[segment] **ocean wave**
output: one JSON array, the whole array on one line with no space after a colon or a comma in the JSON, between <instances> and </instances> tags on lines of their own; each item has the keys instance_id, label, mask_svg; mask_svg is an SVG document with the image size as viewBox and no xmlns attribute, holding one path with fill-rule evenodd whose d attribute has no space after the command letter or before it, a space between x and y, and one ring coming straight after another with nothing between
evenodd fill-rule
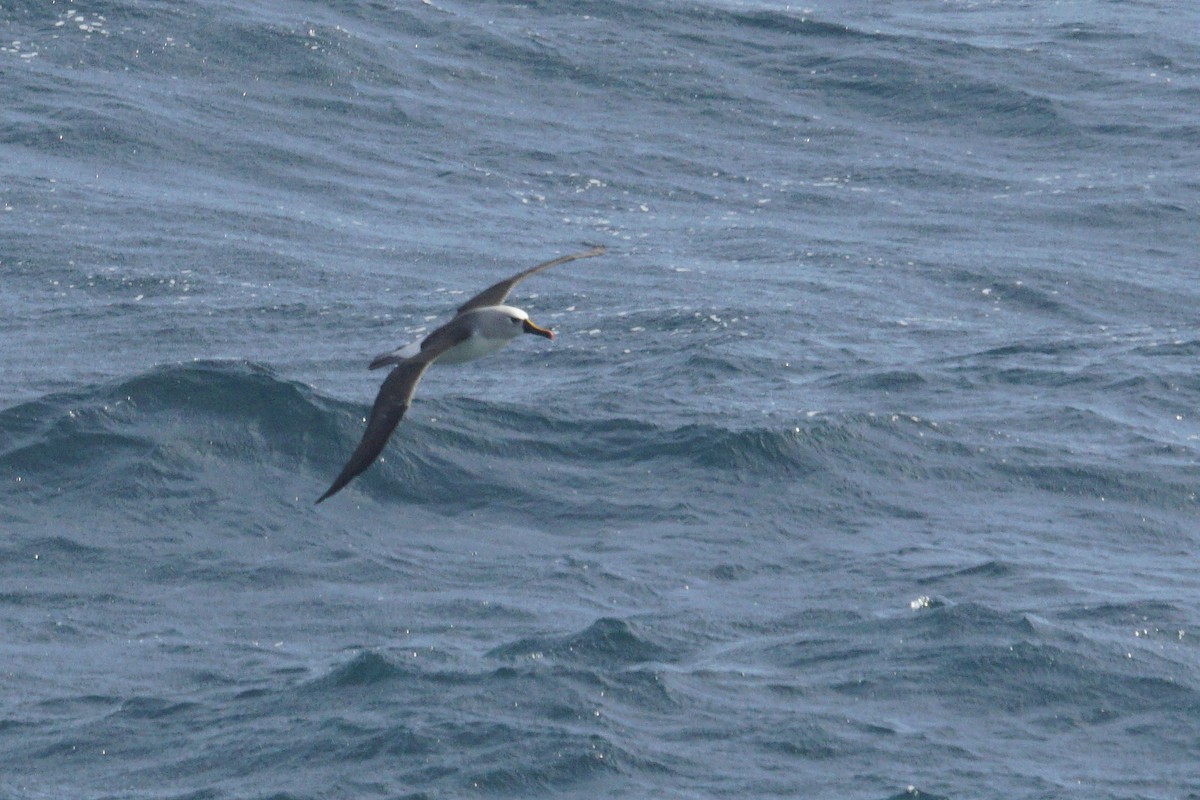
<instances>
[{"instance_id":1,"label":"ocean wave","mask_svg":"<svg viewBox=\"0 0 1200 800\"><path fill-rule=\"evenodd\" d=\"M1021 439L980 451L973 428L908 415L840 412L734 428L712 414L681 425L552 404L533 406L461 397L419 399L378 464L354 482L354 493L384 502L431 507L444 517L498 508L517 518L654 524L668 520L705 524L758 486L774 485L776 501L823 515L851 505L917 520L927 513L921 485L974 485L985 478L1013 490L1069 498L1101 497L1130 504L1154 502L1158 517L1196 508L1196 494L1187 482L1082 456L1064 462L1045 442ZM135 523L186 533L200 519L246 533L269 535L296 523L288 514L243 514L241 508L266 504L281 511L316 498L360 439L367 405L337 400L262 365L240 361L170 364L121 380L47 397L0 411L0 476L11 488L5 519L28 529L33 514L54 514L89 546L108 547L102 533L77 533L101 521L110 532ZM1112 421L1083 411L1073 416L1058 410L1050 420L1059 434L1112 436ZM914 374L886 372L864 378L839 377L875 390L920 388L924 379ZM666 491L667 476L693 475L699 488L685 495ZM1135 449L1157 446L1129 429L1122 440Z\"/></svg>"},{"instance_id":2,"label":"ocean wave","mask_svg":"<svg viewBox=\"0 0 1200 800\"><path fill-rule=\"evenodd\" d=\"M578 634L528 638L489 651L489 657L506 659L547 658L562 662L574 662L605 666L628 665L659 661L669 658L667 648L652 641L645 632L640 631L623 620L603 617Z\"/></svg>"},{"instance_id":3,"label":"ocean wave","mask_svg":"<svg viewBox=\"0 0 1200 800\"><path fill-rule=\"evenodd\" d=\"M572 787L599 774L630 775L645 771L660 773L664 767L646 755L620 746L613 721L595 712L597 696L630 709L644 708L645 686L627 679L644 673L629 667L629 658L598 657L594 645L605 652L615 630L624 650L626 624L617 620L600 620L585 632L561 639L584 648L561 659L526 661L534 667L489 669L473 659L447 670L443 657L415 659L416 652L361 651L323 670L313 679L267 691L247 701L261 707L263 716L301 711L313 719L314 734L295 744L301 750L329 740L339 742L337 750L312 754L318 763L344 758L359 764L389 759L390 769L401 769L413 778L422 776L422 762L411 757L442 752L447 748L472 753L471 762L449 773L424 776L433 783L445 782L505 793ZM376 710L391 709L389 714L346 715L346 700L352 696L357 704L365 698ZM409 708L425 705L431 692L441 701L415 718L405 715ZM522 755L516 759L498 743L514 744ZM534 713L543 724L530 727L526 715ZM507 660L507 655L488 655Z\"/></svg>"},{"instance_id":4,"label":"ocean wave","mask_svg":"<svg viewBox=\"0 0 1200 800\"><path fill-rule=\"evenodd\" d=\"M198 362L161 367L128 379L43 398L0 411L0 468L17 488L17 498L93 489L119 499L181 491L212 462L267 461L280 464L308 461L335 436L335 424L323 400L302 384L277 378L269 369L246 362Z\"/></svg>"},{"instance_id":5,"label":"ocean wave","mask_svg":"<svg viewBox=\"0 0 1200 800\"><path fill-rule=\"evenodd\" d=\"M350 662L339 665L320 679L318 683L336 687L365 686L388 681L401 677L405 672L403 667L394 663L382 654L370 651L359 652Z\"/></svg>"},{"instance_id":6,"label":"ocean wave","mask_svg":"<svg viewBox=\"0 0 1200 800\"><path fill-rule=\"evenodd\" d=\"M975 484L986 475L1010 488L1069 497L1101 497L1133 503L1153 502L1161 512L1194 509L1197 497L1187 482L1078 455L1065 461L1031 432L1001 448L991 441L985 454L973 443L981 434L968 426L940 423L912 415L840 412L734 428L712 414L681 424L550 404L536 406L452 397L419 399L377 465L354 482L355 491L383 501L428 505L448 515L499 507L540 518L676 520L701 521L737 500L741 487L776 483L780 499L810 497L824 505L884 503L892 513L921 516L920 506L870 488L881 478L900 486L927 481ZM267 366L241 361L170 364L125 379L47 397L0 411L0 476L12 489L8 521L21 522L24 507L59 496L77 518L80 498L115 515L112 520L209 517L266 534L287 523L269 514L244 520L226 501L237 498L290 506L319 494L360 439L367 406L331 398L301 382L279 376ZM1057 409L1046 422L1060 435L1113 437L1113 419L1088 410ZM887 371L863 376L835 376L829 380L870 391L920 391L926 379L917 373ZM685 495L663 493L664 475L692 474L708 489ZM1126 424L1122 446L1144 449L1160 443Z\"/></svg>"},{"instance_id":7,"label":"ocean wave","mask_svg":"<svg viewBox=\"0 0 1200 800\"><path fill-rule=\"evenodd\" d=\"M269 367L242 361L171 364L122 380L47 397L0 411L0 471L16 489L15 496L34 498L64 492L97 491L115 500L194 493L207 475L218 479L225 465L302 473L314 488L335 473L359 439L367 406L327 398L308 385L278 376ZM391 444L382 467L359 480L363 486L413 500L461 501L461 486L471 484L478 497L500 496L514 489L505 469L490 469L503 463L560 463L575 468L591 464L685 468L751 475L805 475L819 469L825 459L845 448L869 448L875 433L896 434L896 421L869 415L849 416L792 426L729 429L708 422L669 426L624 417L568 418L552 411L460 398L419 401L426 409L450 408L443 419L432 421L424 414L410 414L403 424L400 442Z\"/></svg>"}]
</instances>

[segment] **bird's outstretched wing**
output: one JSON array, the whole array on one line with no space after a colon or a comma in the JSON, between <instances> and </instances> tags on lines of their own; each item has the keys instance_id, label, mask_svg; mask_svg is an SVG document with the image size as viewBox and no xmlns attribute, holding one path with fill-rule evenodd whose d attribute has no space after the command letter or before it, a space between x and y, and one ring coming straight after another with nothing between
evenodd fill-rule
<instances>
[{"instance_id":1,"label":"bird's outstretched wing","mask_svg":"<svg viewBox=\"0 0 1200 800\"><path fill-rule=\"evenodd\" d=\"M362 439L346 464L331 486L316 502L318 504L338 492L373 463L382 451L387 441L407 410L418 383L427 367L446 351L466 338L470 333L464 330L450 335L443 335L416 356L405 361L391 371L383 383L377 395Z\"/></svg>"},{"instance_id":2,"label":"bird's outstretched wing","mask_svg":"<svg viewBox=\"0 0 1200 800\"><path fill-rule=\"evenodd\" d=\"M515 285L527 277L544 270L570 261L602 255L607 249L603 246L596 246L589 250L563 256L537 265L521 272L486 289L469 300L456 310L458 315L474 309L502 304Z\"/></svg>"}]
</instances>

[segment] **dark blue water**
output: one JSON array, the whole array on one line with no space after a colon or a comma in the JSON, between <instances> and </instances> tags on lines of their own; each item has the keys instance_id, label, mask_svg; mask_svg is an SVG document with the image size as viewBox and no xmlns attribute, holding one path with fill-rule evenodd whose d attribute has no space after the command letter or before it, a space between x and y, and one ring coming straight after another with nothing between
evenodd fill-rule
<instances>
[{"instance_id":1,"label":"dark blue water","mask_svg":"<svg viewBox=\"0 0 1200 800\"><path fill-rule=\"evenodd\" d=\"M1200 288L1200 7L1187 3L836 3L806 8L771 2L78 2L0 2L0 740L0 798L445 798L464 797L1180 798L1200 796L1200 416ZM511 298L558 338L524 337L484 362L431 369L383 459L333 499L314 507L358 440L381 376L364 368L372 356L426 333L472 292L588 241L610 252L530 278Z\"/></svg>"}]
</instances>

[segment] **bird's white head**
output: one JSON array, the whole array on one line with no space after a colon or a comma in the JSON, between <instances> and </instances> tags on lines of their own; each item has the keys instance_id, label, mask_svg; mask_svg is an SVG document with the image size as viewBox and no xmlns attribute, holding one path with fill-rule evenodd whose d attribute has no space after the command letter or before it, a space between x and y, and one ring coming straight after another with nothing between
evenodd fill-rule
<instances>
[{"instance_id":1,"label":"bird's white head","mask_svg":"<svg viewBox=\"0 0 1200 800\"><path fill-rule=\"evenodd\" d=\"M495 306L487 310L491 312L485 326L487 330L487 334L496 338L513 338L522 333L530 333L550 339L554 338L553 332L534 324L524 310L509 306Z\"/></svg>"}]
</instances>

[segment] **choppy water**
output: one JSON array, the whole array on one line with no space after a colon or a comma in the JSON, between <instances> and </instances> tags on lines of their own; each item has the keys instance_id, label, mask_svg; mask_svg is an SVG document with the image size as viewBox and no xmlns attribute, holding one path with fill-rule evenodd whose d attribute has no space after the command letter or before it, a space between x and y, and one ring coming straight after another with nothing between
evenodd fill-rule
<instances>
[{"instance_id":1,"label":"choppy water","mask_svg":"<svg viewBox=\"0 0 1200 800\"><path fill-rule=\"evenodd\" d=\"M78 2L0 2L0 333L5 380L0 385L0 796L17 798L632 797L1180 798L1200 796L1200 581L1197 577L1200 187L1200 8L1187 3L836 3L805 8L770 2ZM430 370L383 461L321 507L312 506L356 443L380 377L365 362L438 323L468 292L588 241L607 244L610 254L531 278L512 298L559 338L517 342L484 363Z\"/></svg>"}]
</instances>

